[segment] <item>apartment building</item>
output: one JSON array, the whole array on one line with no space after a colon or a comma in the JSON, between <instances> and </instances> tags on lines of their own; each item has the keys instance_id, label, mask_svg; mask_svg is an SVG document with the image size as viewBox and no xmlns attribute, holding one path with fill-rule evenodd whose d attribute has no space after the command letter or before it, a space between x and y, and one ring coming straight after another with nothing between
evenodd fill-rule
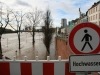
<instances>
[{"instance_id":1,"label":"apartment building","mask_svg":"<svg viewBox=\"0 0 100 75\"><path fill-rule=\"evenodd\" d=\"M89 9L88 10L88 22L91 22L97 24L99 27L100 25L100 1L96 2L98 3L94 3L94 5L91 5L93 6Z\"/></svg>"}]
</instances>

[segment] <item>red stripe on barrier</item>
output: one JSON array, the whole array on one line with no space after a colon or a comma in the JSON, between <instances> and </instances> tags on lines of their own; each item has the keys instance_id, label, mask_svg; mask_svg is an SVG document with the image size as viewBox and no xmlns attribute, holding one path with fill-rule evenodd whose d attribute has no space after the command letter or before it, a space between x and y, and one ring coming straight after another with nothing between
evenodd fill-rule
<instances>
[{"instance_id":1,"label":"red stripe on barrier","mask_svg":"<svg viewBox=\"0 0 100 75\"><path fill-rule=\"evenodd\" d=\"M73 73L69 72L69 63L67 63L69 62L65 63L65 75L76 75L76 73Z\"/></svg>"},{"instance_id":2,"label":"red stripe on barrier","mask_svg":"<svg viewBox=\"0 0 100 75\"><path fill-rule=\"evenodd\" d=\"M88 72L88 74L91 74L91 72Z\"/></svg>"},{"instance_id":3,"label":"red stripe on barrier","mask_svg":"<svg viewBox=\"0 0 100 75\"><path fill-rule=\"evenodd\" d=\"M43 75L54 75L54 63L43 63Z\"/></svg>"},{"instance_id":4,"label":"red stripe on barrier","mask_svg":"<svg viewBox=\"0 0 100 75\"><path fill-rule=\"evenodd\" d=\"M32 70L31 63L21 63L21 75L32 75Z\"/></svg>"},{"instance_id":5,"label":"red stripe on barrier","mask_svg":"<svg viewBox=\"0 0 100 75\"><path fill-rule=\"evenodd\" d=\"M0 75L10 75L10 66L8 62L0 62Z\"/></svg>"}]
</instances>

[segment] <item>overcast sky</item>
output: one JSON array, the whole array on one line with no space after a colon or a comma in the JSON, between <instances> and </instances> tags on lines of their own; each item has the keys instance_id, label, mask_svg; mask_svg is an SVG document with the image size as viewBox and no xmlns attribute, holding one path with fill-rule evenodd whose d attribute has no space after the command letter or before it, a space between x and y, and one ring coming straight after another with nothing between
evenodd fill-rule
<instances>
[{"instance_id":1,"label":"overcast sky","mask_svg":"<svg viewBox=\"0 0 100 75\"><path fill-rule=\"evenodd\" d=\"M30 8L34 8L36 7L40 9L44 10L48 7L50 8L53 20L54 20L53 23L54 23L54 27L60 27L61 25L61 20L62 18L66 18L67 20L67 22L75 19L79 17L79 8L81 8L82 13L86 13L86 12L94 3L95 2L100 1L98 0L0 0L0 2L2 2L6 4L10 7L14 9L20 9L18 10L22 9L27 12L28 10L29 12Z\"/></svg>"}]
</instances>

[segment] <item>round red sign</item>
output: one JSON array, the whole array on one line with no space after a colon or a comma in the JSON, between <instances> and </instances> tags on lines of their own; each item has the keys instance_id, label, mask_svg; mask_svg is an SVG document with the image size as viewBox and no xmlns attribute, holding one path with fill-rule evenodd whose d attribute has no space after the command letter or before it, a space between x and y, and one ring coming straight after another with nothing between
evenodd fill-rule
<instances>
[{"instance_id":1,"label":"round red sign","mask_svg":"<svg viewBox=\"0 0 100 75\"><path fill-rule=\"evenodd\" d=\"M75 26L70 33L69 36L68 40L69 44L70 47L72 51L76 54L97 54L100 50L100 28L96 25L92 23L88 22L86 23L81 23Z\"/></svg>"}]
</instances>

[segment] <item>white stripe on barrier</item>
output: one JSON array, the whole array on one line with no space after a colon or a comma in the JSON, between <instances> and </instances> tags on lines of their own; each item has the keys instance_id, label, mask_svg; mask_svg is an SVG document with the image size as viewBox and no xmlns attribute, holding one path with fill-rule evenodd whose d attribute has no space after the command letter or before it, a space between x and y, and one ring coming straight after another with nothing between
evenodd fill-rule
<instances>
[{"instance_id":1,"label":"white stripe on barrier","mask_svg":"<svg viewBox=\"0 0 100 75\"><path fill-rule=\"evenodd\" d=\"M34 62L36 63L32 63L32 75L43 75L43 63L38 62L40 63Z\"/></svg>"},{"instance_id":2,"label":"white stripe on barrier","mask_svg":"<svg viewBox=\"0 0 100 75\"><path fill-rule=\"evenodd\" d=\"M65 75L65 63L61 62L63 63L59 62L58 63L54 63L54 75Z\"/></svg>"},{"instance_id":3,"label":"white stripe on barrier","mask_svg":"<svg viewBox=\"0 0 100 75\"><path fill-rule=\"evenodd\" d=\"M21 75L20 63L12 62L10 64L10 75Z\"/></svg>"}]
</instances>

